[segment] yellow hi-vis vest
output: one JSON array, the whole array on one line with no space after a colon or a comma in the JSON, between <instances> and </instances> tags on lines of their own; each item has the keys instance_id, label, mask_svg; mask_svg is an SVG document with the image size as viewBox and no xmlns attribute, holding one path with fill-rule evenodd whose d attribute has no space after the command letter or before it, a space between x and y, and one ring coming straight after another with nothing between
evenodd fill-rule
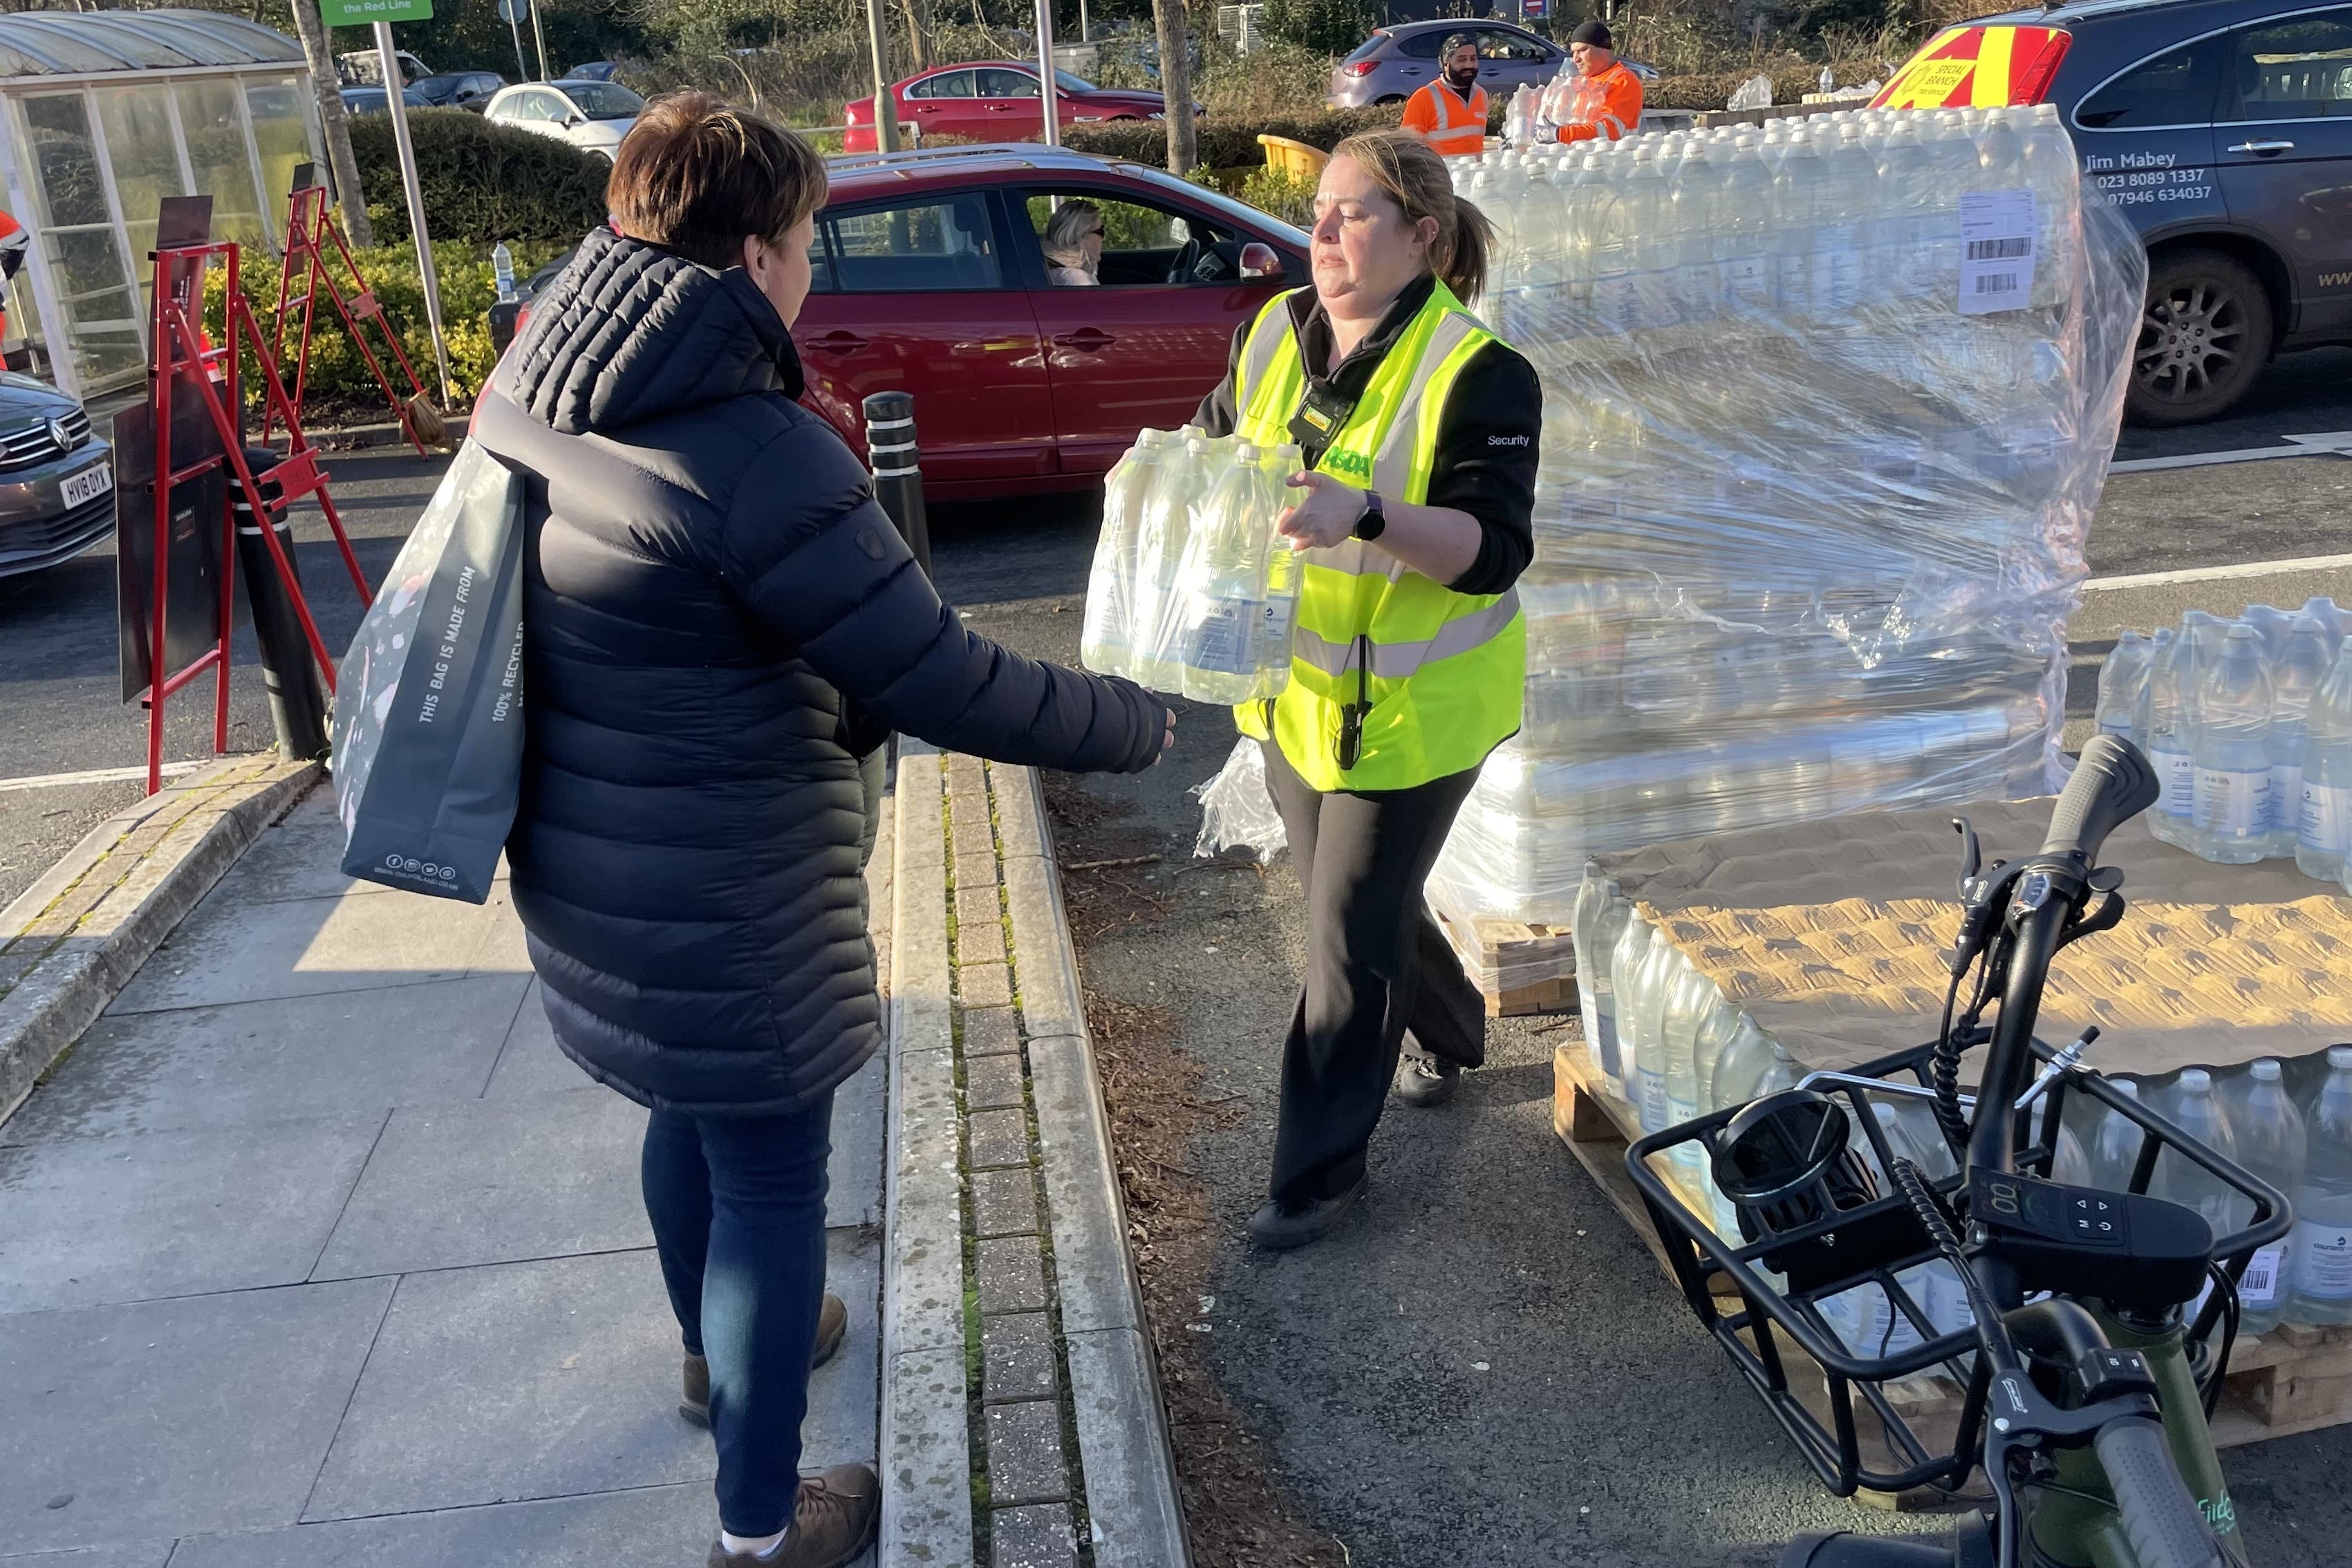
<instances>
[{"instance_id":1,"label":"yellow hi-vis vest","mask_svg":"<svg viewBox=\"0 0 2352 1568\"><path fill-rule=\"evenodd\" d=\"M1235 709L1242 732L1264 740L1271 732L1292 766L1318 791L1381 791L1410 787L1475 767L1521 724L1527 631L1515 590L1496 595L1461 595L1406 566L1377 543L1353 540L1306 552L1293 636L1291 682L1279 698ZM1316 466L1318 471L1408 505L1425 503L1442 412L1464 363L1494 337L1441 281L1374 373L1349 416ZM1305 401L1306 374L1286 293L1267 302L1244 342L1236 392L1241 439L1267 447L1291 441L1289 424ZM1363 704L1355 763L1340 767L1340 742L1346 707Z\"/></svg>"}]
</instances>

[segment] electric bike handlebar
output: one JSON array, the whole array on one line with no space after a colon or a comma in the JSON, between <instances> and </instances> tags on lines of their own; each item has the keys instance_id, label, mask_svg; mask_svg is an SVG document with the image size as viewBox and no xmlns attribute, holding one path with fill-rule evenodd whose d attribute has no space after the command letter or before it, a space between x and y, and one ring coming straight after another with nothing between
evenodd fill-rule
<instances>
[{"instance_id":1,"label":"electric bike handlebar","mask_svg":"<svg viewBox=\"0 0 2352 1568\"><path fill-rule=\"evenodd\" d=\"M2056 801L2042 852L2045 857L2078 857L2086 870L2095 861L2111 831L2158 801L2159 784L2147 757L2129 742L2107 734L2094 737L2084 748L2077 767Z\"/></svg>"},{"instance_id":2,"label":"electric bike handlebar","mask_svg":"<svg viewBox=\"0 0 2352 1568\"><path fill-rule=\"evenodd\" d=\"M2228 1568L2228 1561L2180 1475L2162 1425L2143 1416L2108 1422L2094 1438L2094 1448L2109 1482L2125 1533L2138 1568Z\"/></svg>"}]
</instances>

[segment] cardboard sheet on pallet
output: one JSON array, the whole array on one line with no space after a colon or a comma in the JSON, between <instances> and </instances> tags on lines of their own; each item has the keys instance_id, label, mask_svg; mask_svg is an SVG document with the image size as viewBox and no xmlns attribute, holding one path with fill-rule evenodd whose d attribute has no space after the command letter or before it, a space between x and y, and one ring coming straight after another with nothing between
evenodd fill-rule
<instances>
[{"instance_id":1,"label":"cardboard sheet on pallet","mask_svg":"<svg viewBox=\"0 0 2352 1568\"><path fill-rule=\"evenodd\" d=\"M1934 1037L1948 981L1941 956L1955 933L1960 844L1948 810L1916 810L1743 831L1599 857L1627 894L1726 994L1811 1068L1846 1067ZM2057 958L2036 1033L2060 1041L2095 1023L2103 1030L2094 1061L2105 1072L2156 1076L2189 1065L2222 1067L2270 1055L2293 1059L2352 1039L2352 904L2338 888L2303 877L2291 859L2216 866L2158 841L2137 819L2112 836L2101 859L2124 869L2127 910L2118 929L2084 939ZM2022 859L2041 847L2053 803L2042 799L1968 807L1990 859Z\"/></svg>"}]
</instances>

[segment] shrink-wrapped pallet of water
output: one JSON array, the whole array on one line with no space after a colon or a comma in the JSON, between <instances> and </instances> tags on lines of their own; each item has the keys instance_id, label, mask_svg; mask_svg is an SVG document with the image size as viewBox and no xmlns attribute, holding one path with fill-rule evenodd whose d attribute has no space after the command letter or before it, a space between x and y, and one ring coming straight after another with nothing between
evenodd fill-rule
<instances>
[{"instance_id":1,"label":"shrink-wrapped pallet of water","mask_svg":"<svg viewBox=\"0 0 2352 1568\"><path fill-rule=\"evenodd\" d=\"M1534 561L1519 586L1529 628L1525 728L1489 759L1430 886L1441 911L1565 924L1589 853L1840 813L2042 793L2056 776L2068 665L2064 627L2085 574L2084 542L2116 436L2145 281L2145 257L2127 222L2082 184L2063 129L2048 110L1863 111L1465 159L1457 181L1497 226L1496 266L1479 309L1542 376L1546 406Z\"/></svg>"}]
</instances>

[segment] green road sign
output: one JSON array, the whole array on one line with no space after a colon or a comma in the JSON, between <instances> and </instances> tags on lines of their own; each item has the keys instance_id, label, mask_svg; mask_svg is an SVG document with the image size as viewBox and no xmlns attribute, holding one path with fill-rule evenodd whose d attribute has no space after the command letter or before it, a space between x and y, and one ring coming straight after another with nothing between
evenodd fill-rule
<instances>
[{"instance_id":1,"label":"green road sign","mask_svg":"<svg viewBox=\"0 0 2352 1568\"><path fill-rule=\"evenodd\" d=\"M329 26L365 26L377 22L392 23L429 20L433 14L431 0L320 0L322 21Z\"/></svg>"}]
</instances>

